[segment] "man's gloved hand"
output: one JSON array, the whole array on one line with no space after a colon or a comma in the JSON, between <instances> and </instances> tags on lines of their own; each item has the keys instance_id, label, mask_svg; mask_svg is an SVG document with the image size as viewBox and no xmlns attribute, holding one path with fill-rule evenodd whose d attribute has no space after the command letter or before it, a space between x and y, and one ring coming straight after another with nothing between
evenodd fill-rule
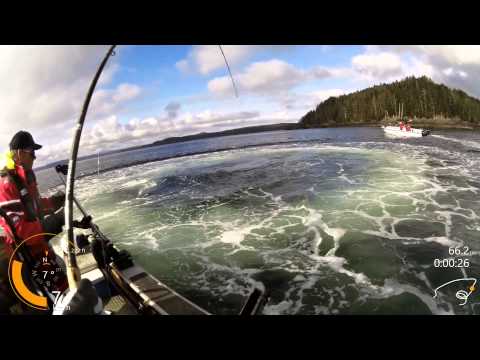
<instances>
[{"instance_id":1,"label":"man's gloved hand","mask_svg":"<svg viewBox=\"0 0 480 360\"><path fill-rule=\"evenodd\" d=\"M55 211L64 206L65 204L65 193L64 193L60 191L50 197L50 198L53 203L55 210Z\"/></svg>"},{"instance_id":2,"label":"man's gloved hand","mask_svg":"<svg viewBox=\"0 0 480 360\"><path fill-rule=\"evenodd\" d=\"M92 217L90 216L84 216L81 221L78 221L74 220L73 222L73 226L77 228L86 229L90 228L91 227L91 223Z\"/></svg>"},{"instance_id":3,"label":"man's gloved hand","mask_svg":"<svg viewBox=\"0 0 480 360\"><path fill-rule=\"evenodd\" d=\"M55 166L55 170L59 173L61 173L66 176L67 176L68 170L68 166L67 164L63 164L63 165L60 164Z\"/></svg>"},{"instance_id":4,"label":"man's gloved hand","mask_svg":"<svg viewBox=\"0 0 480 360\"><path fill-rule=\"evenodd\" d=\"M79 282L78 287L68 303L64 305L65 309L63 313L65 315L92 315L101 314L103 311L103 304L90 280L86 279L83 279Z\"/></svg>"}]
</instances>

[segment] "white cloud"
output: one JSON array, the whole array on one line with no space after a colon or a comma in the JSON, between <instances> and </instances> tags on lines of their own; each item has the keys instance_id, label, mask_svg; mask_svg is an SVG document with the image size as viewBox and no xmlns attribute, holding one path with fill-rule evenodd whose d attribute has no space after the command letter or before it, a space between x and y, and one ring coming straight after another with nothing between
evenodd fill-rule
<instances>
[{"instance_id":1,"label":"white cloud","mask_svg":"<svg viewBox=\"0 0 480 360\"><path fill-rule=\"evenodd\" d=\"M139 86L131 84L125 83L123 83L118 86L112 97L112 100L117 103L128 100L130 100L136 97L140 94L141 90Z\"/></svg>"},{"instance_id":2,"label":"white cloud","mask_svg":"<svg viewBox=\"0 0 480 360\"><path fill-rule=\"evenodd\" d=\"M370 46L366 51L388 51L402 56L404 64L407 63L404 71L405 75L427 75L437 82L443 83L448 86L464 90L474 96L480 97L480 85L478 81L480 77L480 45L414 45L392 46L382 45L382 46Z\"/></svg>"},{"instance_id":3,"label":"white cloud","mask_svg":"<svg viewBox=\"0 0 480 360\"><path fill-rule=\"evenodd\" d=\"M81 156L97 152L100 148L106 150L117 148L123 148L151 142L173 136L183 136L206 131L210 132L239 127L261 124L265 124L265 119L260 118L260 113L256 111L220 112L210 110L206 110L195 114L187 113L180 116L176 114L173 118L167 111L173 106L166 106L166 116L149 117L141 119L133 118L124 124L116 115L106 117L98 121L89 129L85 129L82 138L79 155ZM37 165L41 165L66 158L71 145L70 138L54 144L46 145L38 155L39 160ZM173 107L179 109L176 103Z\"/></svg>"},{"instance_id":4,"label":"white cloud","mask_svg":"<svg viewBox=\"0 0 480 360\"><path fill-rule=\"evenodd\" d=\"M229 113L220 113L209 110L206 110L194 116L190 116L185 121L186 123L191 125L194 127L200 124L205 125L211 125L217 123L222 123L230 121L241 120L242 121L258 117L260 112L254 111L245 111Z\"/></svg>"},{"instance_id":5,"label":"white cloud","mask_svg":"<svg viewBox=\"0 0 480 360\"><path fill-rule=\"evenodd\" d=\"M382 53L370 54L364 54L358 55L352 58L352 65L353 69L368 78L388 78L400 75L403 71L400 57L394 54L386 52L380 52Z\"/></svg>"},{"instance_id":6,"label":"white cloud","mask_svg":"<svg viewBox=\"0 0 480 360\"><path fill-rule=\"evenodd\" d=\"M12 135L19 130L26 130L31 131L35 138L45 142L45 137L55 142L61 141L60 136L65 135L60 131L53 133L51 129L64 129L66 124L71 126L72 122L80 113L82 104L93 76L108 47L104 46L0 46L0 57L1 61L0 72L0 106L2 110L0 116L0 148L5 148ZM101 86L108 85L119 68L114 56L109 62L101 76L95 93L92 99L92 105L88 117L100 116L111 109L118 109L121 103L137 96L140 90L137 86L130 84L123 84L113 90L102 90Z\"/></svg>"},{"instance_id":7,"label":"white cloud","mask_svg":"<svg viewBox=\"0 0 480 360\"><path fill-rule=\"evenodd\" d=\"M177 69L184 73L186 73L189 71L190 65L188 60L184 59L179 61L174 65L178 68Z\"/></svg>"},{"instance_id":8,"label":"white cloud","mask_svg":"<svg viewBox=\"0 0 480 360\"><path fill-rule=\"evenodd\" d=\"M198 46L193 46L191 51L188 55L187 58L177 62L177 68L184 72L189 71L196 71L203 75L206 75L220 68L225 67L225 62L218 45L196 45ZM256 46L223 45L222 48L231 66L246 58L253 52L256 50Z\"/></svg>"},{"instance_id":9,"label":"white cloud","mask_svg":"<svg viewBox=\"0 0 480 360\"><path fill-rule=\"evenodd\" d=\"M331 97L337 97L343 95L347 93L347 91L342 89L329 89L325 90L321 90L313 92L310 94L313 98L316 103L317 104L326 100Z\"/></svg>"},{"instance_id":10,"label":"white cloud","mask_svg":"<svg viewBox=\"0 0 480 360\"><path fill-rule=\"evenodd\" d=\"M90 118L96 118L104 116L120 110L125 103L139 96L141 92L141 88L136 85L124 83L117 86L117 88L110 90L99 89L94 93L89 110L90 114Z\"/></svg>"},{"instance_id":11,"label":"white cloud","mask_svg":"<svg viewBox=\"0 0 480 360\"><path fill-rule=\"evenodd\" d=\"M428 57L431 62L441 66L449 64L454 64L459 66L468 65L480 65L480 45L409 45L411 46L393 47L393 51L406 52L410 52L419 55Z\"/></svg>"},{"instance_id":12,"label":"white cloud","mask_svg":"<svg viewBox=\"0 0 480 360\"><path fill-rule=\"evenodd\" d=\"M121 140L125 140L131 136L129 131L119 122L117 117L114 115L102 120L96 122L92 129L85 138L88 140L86 145L104 144L106 143L117 142Z\"/></svg>"},{"instance_id":13,"label":"white cloud","mask_svg":"<svg viewBox=\"0 0 480 360\"><path fill-rule=\"evenodd\" d=\"M44 165L48 163L64 159L66 159L69 153L70 148L71 144L71 139L65 139L58 142L46 145L44 145L42 149L38 152L37 157L38 158L34 166L39 166Z\"/></svg>"},{"instance_id":14,"label":"white cloud","mask_svg":"<svg viewBox=\"0 0 480 360\"><path fill-rule=\"evenodd\" d=\"M248 90L257 91L270 91L273 85L276 88L285 88L287 89L297 84L306 80L308 76L306 72L280 60L275 59L270 61L254 63L248 67L244 73L238 76L240 87Z\"/></svg>"},{"instance_id":15,"label":"white cloud","mask_svg":"<svg viewBox=\"0 0 480 360\"><path fill-rule=\"evenodd\" d=\"M411 75L418 77L423 76L427 76L431 78L434 77L435 71L434 67L432 67L429 63L424 61L421 59L413 57L409 61L404 67L404 75L407 76L413 76Z\"/></svg>"},{"instance_id":16,"label":"white cloud","mask_svg":"<svg viewBox=\"0 0 480 360\"><path fill-rule=\"evenodd\" d=\"M289 93L278 98L278 101L285 110L287 111L288 117L295 117L299 119L308 111L314 109L317 105L331 97L337 97L355 91L343 89L334 88L332 89L326 89L308 92L309 93Z\"/></svg>"},{"instance_id":17,"label":"white cloud","mask_svg":"<svg viewBox=\"0 0 480 360\"><path fill-rule=\"evenodd\" d=\"M194 45L185 59L180 60L176 64L177 69L185 73L192 72L197 72L203 75L207 75L216 70L221 69L226 67L225 62L218 45ZM269 45L222 45L222 49L231 67L245 61L258 52L270 50L271 51L284 51L293 47L291 46Z\"/></svg>"},{"instance_id":18,"label":"white cloud","mask_svg":"<svg viewBox=\"0 0 480 360\"><path fill-rule=\"evenodd\" d=\"M249 92L258 93L275 93L289 90L294 87L307 81L331 76L330 70L319 67L307 70L299 69L292 65L284 61L276 59L262 62L256 62L248 66L243 73L234 76L234 80L240 94ZM213 94L222 96L233 94L233 88L230 77L226 76L213 79L207 83L208 90Z\"/></svg>"},{"instance_id":19,"label":"white cloud","mask_svg":"<svg viewBox=\"0 0 480 360\"><path fill-rule=\"evenodd\" d=\"M347 91L342 89L325 89L306 93L295 93L291 92L284 95L280 95L277 99L278 102L291 116L293 112L297 111L301 111L306 112L313 109L320 103L332 96L339 96L347 93Z\"/></svg>"},{"instance_id":20,"label":"white cloud","mask_svg":"<svg viewBox=\"0 0 480 360\"><path fill-rule=\"evenodd\" d=\"M170 136L181 136L186 135L192 132L197 132L201 129L211 127L219 124L240 123L259 116L259 112L246 112L220 113L209 110L207 110L194 115L187 113L177 120L167 117L150 117L143 119L132 119L126 124L122 124L116 116L111 116L101 121L97 122L88 134L82 146L84 150L91 149L101 145L116 143L123 143L123 147L130 146L129 142L136 139L141 139L146 143L148 139L157 140Z\"/></svg>"}]
</instances>

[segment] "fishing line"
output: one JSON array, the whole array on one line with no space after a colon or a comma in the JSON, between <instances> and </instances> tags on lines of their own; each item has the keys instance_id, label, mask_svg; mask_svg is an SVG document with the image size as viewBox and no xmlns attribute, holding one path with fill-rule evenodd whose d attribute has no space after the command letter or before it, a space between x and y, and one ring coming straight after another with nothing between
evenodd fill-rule
<instances>
[{"instance_id":1,"label":"fishing line","mask_svg":"<svg viewBox=\"0 0 480 360\"><path fill-rule=\"evenodd\" d=\"M238 99L238 93L237 88L234 81L233 75L232 75L230 67L228 62L221 45L218 45L225 61L227 67L232 83L235 93L235 95Z\"/></svg>"}]
</instances>

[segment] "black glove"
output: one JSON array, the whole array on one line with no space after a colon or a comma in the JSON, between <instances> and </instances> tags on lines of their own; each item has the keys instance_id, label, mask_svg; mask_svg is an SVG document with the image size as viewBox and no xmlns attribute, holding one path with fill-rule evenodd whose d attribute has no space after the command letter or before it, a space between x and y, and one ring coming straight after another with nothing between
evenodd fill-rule
<instances>
[{"instance_id":1,"label":"black glove","mask_svg":"<svg viewBox=\"0 0 480 360\"><path fill-rule=\"evenodd\" d=\"M50 198L53 203L56 212L56 210L57 210L65 205L65 193L61 192L59 192L51 196Z\"/></svg>"},{"instance_id":2,"label":"black glove","mask_svg":"<svg viewBox=\"0 0 480 360\"><path fill-rule=\"evenodd\" d=\"M80 222L75 220L73 222L73 226L77 228L85 229L89 229L91 227L91 223L92 217L90 216L84 216Z\"/></svg>"},{"instance_id":3,"label":"black glove","mask_svg":"<svg viewBox=\"0 0 480 360\"><path fill-rule=\"evenodd\" d=\"M68 166L67 164L63 164L63 165L60 164L55 166L55 170L59 173L61 173L66 176L67 176L68 170Z\"/></svg>"},{"instance_id":4,"label":"black glove","mask_svg":"<svg viewBox=\"0 0 480 360\"><path fill-rule=\"evenodd\" d=\"M99 301L99 297L94 286L89 279L83 279L79 282L77 290L73 297L68 305L70 307L63 313L66 315L94 315L102 310L101 304Z\"/></svg>"}]
</instances>

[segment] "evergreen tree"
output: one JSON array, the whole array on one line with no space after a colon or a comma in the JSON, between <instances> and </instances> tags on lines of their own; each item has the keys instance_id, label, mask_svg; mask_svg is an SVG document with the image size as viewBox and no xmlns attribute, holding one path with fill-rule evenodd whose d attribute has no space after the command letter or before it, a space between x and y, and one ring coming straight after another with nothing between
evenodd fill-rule
<instances>
[{"instance_id":1,"label":"evergreen tree","mask_svg":"<svg viewBox=\"0 0 480 360\"><path fill-rule=\"evenodd\" d=\"M382 84L346 95L331 97L317 105L316 109L309 112L300 120L300 125L305 128L316 127L337 124L360 123L376 123L385 118L386 114L391 116L399 113L399 109L403 104L403 116L431 119L443 117L452 119L456 118L480 126L480 101L457 89L451 89L444 85L437 84L427 77L423 76L419 78L411 77L389 84Z\"/></svg>"}]
</instances>

